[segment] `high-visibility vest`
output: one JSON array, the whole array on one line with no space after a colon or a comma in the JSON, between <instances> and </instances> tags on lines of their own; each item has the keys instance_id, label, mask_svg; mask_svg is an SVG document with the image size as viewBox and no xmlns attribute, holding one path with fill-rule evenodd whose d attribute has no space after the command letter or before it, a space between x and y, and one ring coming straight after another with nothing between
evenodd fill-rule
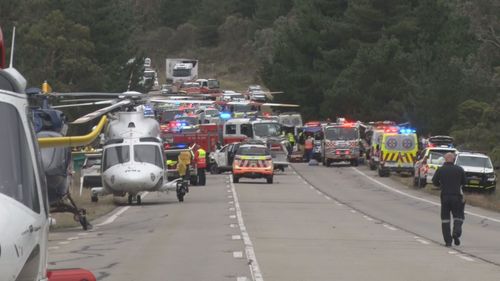
<instances>
[{"instance_id":1,"label":"high-visibility vest","mask_svg":"<svg viewBox=\"0 0 500 281\"><path fill-rule=\"evenodd\" d=\"M206 151L204 149L200 148L197 151L197 167L200 168L206 168Z\"/></svg>"},{"instance_id":2,"label":"high-visibility vest","mask_svg":"<svg viewBox=\"0 0 500 281\"><path fill-rule=\"evenodd\" d=\"M295 138L293 134L292 133L288 133L288 139L290 143L295 143Z\"/></svg>"},{"instance_id":3,"label":"high-visibility vest","mask_svg":"<svg viewBox=\"0 0 500 281\"><path fill-rule=\"evenodd\" d=\"M309 138L305 140L305 149L313 149L313 139L311 138Z\"/></svg>"}]
</instances>

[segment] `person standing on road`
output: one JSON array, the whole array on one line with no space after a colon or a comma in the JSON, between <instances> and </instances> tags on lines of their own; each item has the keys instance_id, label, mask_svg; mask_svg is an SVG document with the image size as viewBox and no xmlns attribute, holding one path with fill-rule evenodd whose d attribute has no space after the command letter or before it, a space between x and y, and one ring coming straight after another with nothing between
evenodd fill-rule
<instances>
[{"instance_id":1,"label":"person standing on road","mask_svg":"<svg viewBox=\"0 0 500 281\"><path fill-rule=\"evenodd\" d=\"M453 153L448 153L444 155L445 163L437 170L432 179L433 184L441 189L441 210L442 232L446 247L450 247L453 239L455 245L460 245L460 239L462 232L462 226L464 219L464 208L465 202L463 198L462 187L466 182L465 172L464 172L463 168L454 164L455 156ZM451 222L450 211L453 216L453 232L450 231Z\"/></svg>"},{"instance_id":2,"label":"person standing on road","mask_svg":"<svg viewBox=\"0 0 500 281\"><path fill-rule=\"evenodd\" d=\"M207 166L206 163L206 151L198 145L196 145L195 148L195 159L197 164L197 168L198 184L202 186L206 185L206 177L205 170Z\"/></svg>"},{"instance_id":3,"label":"person standing on road","mask_svg":"<svg viewBox=\"0 0 500 281\"><path fill-rule=\"evenodd\" d=\"M310 161L312 157L312 153L314 144L314 139L312 136L308 136L306 140L305 141L305 147L306 161L308 162Z\"/></svg>"}]
</instances>

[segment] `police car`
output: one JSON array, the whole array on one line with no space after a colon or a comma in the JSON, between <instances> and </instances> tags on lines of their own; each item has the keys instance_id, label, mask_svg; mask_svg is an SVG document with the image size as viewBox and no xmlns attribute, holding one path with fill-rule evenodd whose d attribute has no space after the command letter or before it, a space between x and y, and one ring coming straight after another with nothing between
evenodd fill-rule
<instances>
[{"instance_id":1,"label":"police car","mask_svg":"<svg viewBox=\"0 0 500 281\"><path fill-rule=\"evenodd\" d=\"M268 184L273 184L273 173L274 167L272 157L269 149L265 144L249 143L240 145L235 155L232 167L233 181L234 183L238 183L240 178L265 178Z\"/></svg>"},{"instance_id":2,"label":"police car","mask_svg":"<svg viewBox=\"0 0 500 281\"><path fill-rule=\"evenodd\" d=\"M466 181L465 188L472 190L481 190L486 191L491 193L496 190L496 184L497 178L490 158L486 155L479 153L465 152L461 152L456 155L455 164L462 167L464 169L466 176Z\"/></svg>"}]
</instances>

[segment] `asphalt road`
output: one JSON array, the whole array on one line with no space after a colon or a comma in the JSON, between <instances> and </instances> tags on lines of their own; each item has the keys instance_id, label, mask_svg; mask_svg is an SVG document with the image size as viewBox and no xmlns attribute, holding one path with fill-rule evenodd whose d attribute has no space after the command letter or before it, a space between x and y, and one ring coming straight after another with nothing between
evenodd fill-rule
<instances>
[{"instance_id":1,"label":"asphalt road","mask_svg":"<svg viewBox=\"0 0 500 281\"><path fill-rule=\"evenodd\" d=\"M329 167L311 167L304 164L294 164L294 169L275 176L275 184L266 184L264 180L242 179L239 184L230 184L230 174L209 176L207 187L192 187L184 203L177 203L174 194L147 193L142 206L120 207L111 214L95 222L95 230L83 233L79 229L50 233L49 268L83 267L93 271L99 280L203 280L208 281L231 280L284 280L288 281L355 280L500 280L500 214L469 207L461 246L450 248L442 247L438 202L436 197L411 190L391 179L381 179L364 167L354 168L346 166Z\"/></svg>"}]
</instances>

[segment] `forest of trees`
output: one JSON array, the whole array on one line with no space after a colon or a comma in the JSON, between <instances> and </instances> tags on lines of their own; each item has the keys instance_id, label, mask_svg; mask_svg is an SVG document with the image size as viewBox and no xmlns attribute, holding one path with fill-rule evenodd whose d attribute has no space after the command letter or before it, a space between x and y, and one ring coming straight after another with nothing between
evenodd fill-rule
<instances>
[{"instance_id":1,"label":"forest of trees","mask_svg":"<svg viewBox=\"0 0 500 281\"><path fill-rule=\"evenodd\" d=\"M16 65L34 86L48 79L58 91L120 91L125 89L131 73L138 73L143 56L151 57L161 77L165 57L192 57L200 59L202 76L215 76L230 86L235 79L241 83L261 83L272 90L283 90L285 94L275 96L278 101L298 103L306 120L342 116L358 120L393 120L412 123L422 134L452 134L463 147L492 153L495 161L500 162L500 3L496 0L107 0L0 0L0 25L8 39L13 25L18 27ZM135 56L135 64L126 63Z\"/></svg>"}]
</instances>

